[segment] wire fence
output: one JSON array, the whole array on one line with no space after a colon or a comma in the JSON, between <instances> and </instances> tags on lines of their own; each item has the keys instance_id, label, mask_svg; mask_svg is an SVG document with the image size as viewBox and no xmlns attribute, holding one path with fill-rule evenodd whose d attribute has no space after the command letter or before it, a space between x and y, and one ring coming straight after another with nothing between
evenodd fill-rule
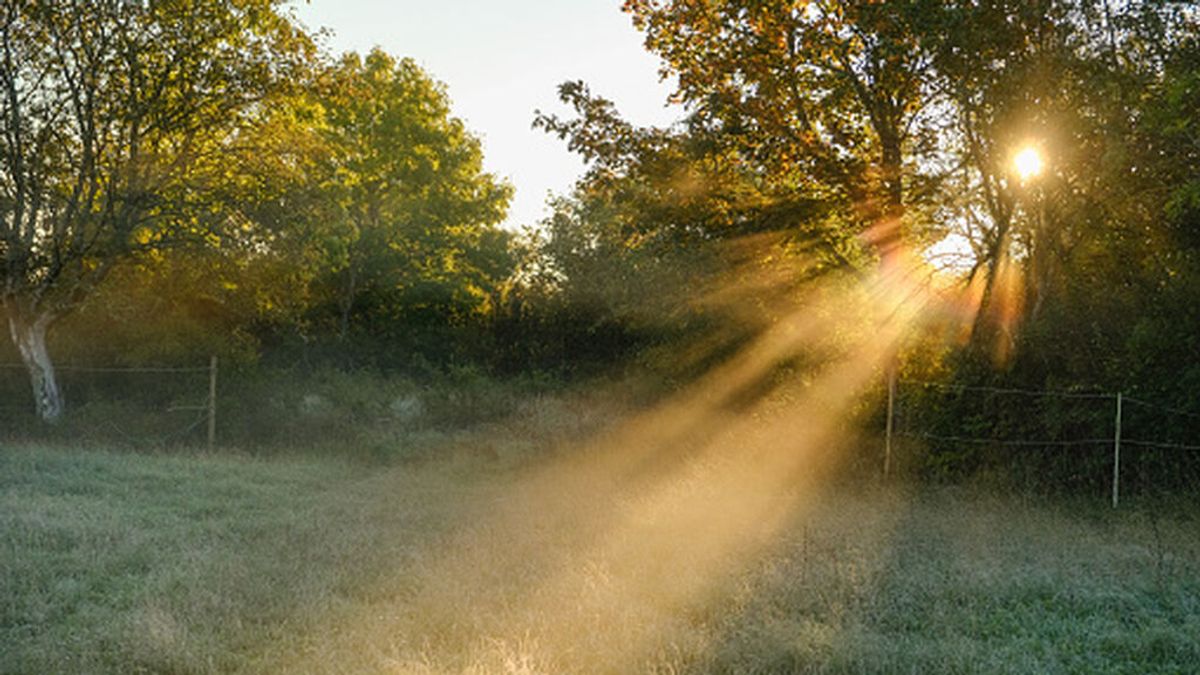
<instances>
[{"instance_id":1,"label":"wire fence","mask_svg":"<svg viewBox=\"0 0 1200 675\"><path fill-rule=\"evenodd\" d=\"M69 365L63 366L55 365L54 370L59 373L70 373L74 372L95 373L207 373L211 370L209 366L197 367L105 367L73 366ZM0 363L0 369L27 371L25 364Z\"/></svg>"},{"instance_id":2,"label":"wire fence","mask_svg":"<svg viewBox=\"0 0 1200 675\"><path fill-rule=\"evenodd\" d=\"M925 468L967 471L988 466L1002 466L1014 475L1050 478L1062 487L1091 489L1102 484L1111 490L1113 505L1118 505L1122 489L1193 486L1200 483L1200 411L1158 402L1145 393L1110 392L1092 388L1034 389L891 378L888 387L884 474L895 464L923 462ZM56 366L60 387L71 413L67 419L76 436L147 446L205 442L210 449L216 444L218 362L213 356L207 366ZM43 429L34 410L26 366L18 363L0 363L0 435L12 436ZM232 404L229 411L239 418L259 418L257 403L250 412Z\"/></svg>"},{"instance_id":3,"label":"wire fence","mask_svg":"<svg viewBox=\"0 0 1200 675\"><path fill-rule=\"evenodd\" d=\"M889 380L884 467L885 475L893 463L920 453L930 465L975 468L982 464L1005 465L1069 483L1090 484L1106 482L1114 507L1118 506L1123 484L1145 491L1154 487L1177 487L1182 481L1196 481L1200 472L1200 443L1195 442L1200 430L1200 413L1125 393L1086 388L1070 389L1033 389L895 379Z\"/></svg>"},{"instance_id":4,"label":"wire fence","mask_svg":"<svg viewBox=\"0 0 1200 675\"><path fill-rule=\"evenodd\" d=\"M188 443L205 443L211 450L216 441L217 388L218 361L214 355L206 366L136 366L132 367L104 366L58 365L54 368L59 390L72 413L60 426L62 435L106 441L116 441L144 447ZM11 437L36 435L44 430L35 407L27 367L19 363L0 363L0 427L0 433Z\"/></svg>"}]
</instances>

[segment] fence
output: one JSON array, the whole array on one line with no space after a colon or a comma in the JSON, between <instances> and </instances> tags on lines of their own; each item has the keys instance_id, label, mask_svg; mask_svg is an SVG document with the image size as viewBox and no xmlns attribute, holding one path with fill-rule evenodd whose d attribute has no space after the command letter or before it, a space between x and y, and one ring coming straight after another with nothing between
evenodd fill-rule
<instances>
[{"instance_id":1,"label":"fence","mask_svg":"<svg viewBox=\"0 0 1200 675\"><path fill-rule=\"evenodd\" d=\"M55 367L60 387L69 406L105 403L125 398L150 398L140 401L142 407L154 410L155 416L164 420L158 425L160 433L152 437L145 436L147 424L128 424L128 432L120 420L102 410L86 421L103 424L128 441L156 444L183 440L204 426L207 447L211 450L216 445L217 414L218 357L212 355L207 366L187 367L99 367L66 365ZM0 394L6 401L31 400L26 368L23 364L1 363L0 370L15 376L4 379ZM35 413L32 402L25 405L4 405L0 407L11 423L23 414L32 420ZM128 376L155 377L154 386L130 387ZM195 413L192 417L177 423L160 413ZM118 415L129 413L130 407L113 412ZM172 377L175 382L163 382Z\"/></svg>"},{"instance_id":2,"label":"fence","mask_svg":"<svg viewBox=\"0 0 1200 675\"><path fill-rule=\"evenodd\" d=\"M915 441L944 448L1028 449L1048 451L1095 448L1099 453L1073 459L1072 469L1088 473L1093 483L1103 469L1113 507L1119 506L1129 461L1122 454L1140 450L1144 466L1148 451L1175 453L1168 459L1200 476L1200 445L1189 441L1200 436L1200 414L1124 393L1089 390L1039 390L898 379L893 372L888 376L883 472L888 477L902 455L899 441ZM213 356L206 367L56 367L74 424L89 430L102 426L139 445L158 444L186 439L203 427L207 448L215 448L217 431L218 358ZM0 371L14 376L0 379L0 401L27 401L23 406L0 405L6 424L0 425L0 432L10 432L17 424L14 413L25 415L34 429L36 425L25 368L22 364L2 363ZM144 421L118 419L139 409L155 411ZM153 386L130 387L130 377L154 377ZM177 422L164 413L194 413L192 417ZM124 396L136 399L133 405L113 405ZM1171 419L1188 421L1182 425L1165 423ZM1037 405L1011 405L1015 399ZM1188 453L1187 461L1179 461L1180 453ZM147 432L156 429L159 433L151 438ZM936 401L918 399L939 396ZM1159 466L1167 465L1159 454Z\"/></svg>"},{"instance_id":3,"label":"fence","mask_svg":"<svg viewBox=\"0 0 1200 675\"><path fill-rule=\"evenodd\" d=\"M997 448L1027 448L1056 449L1099 447L1111 453L1111 476L1109 480L1112 506L1116 509L1120 504L1122 473L1122 449L1134 448L1180 452L1200 451L1200 445L1161 437L1173 427L1162 423L1165 418L1186 418L1191 426L1183 426L1190 433L1200 419L1200 414L1117 392L1078 390L1040 390L968 385L898 379L890 372L888 379L883 470L885 477L893 471L899 439L913 439L928 443ZM982 405L956 407L974 409L956 422L963 431L949 434L941 430L947 425L945 419L935 423L920 418L906 419L904 401L905 390L936 393L942 398L976 396ZM1131 407L1156 413L1131 429L1129 418ZM1036 407L1000 406L998 399L1015 398L1039 401ZM1027 436L1030 426L1041 428L1048 435L1032 438ZM1027 418L1008 425L1014 410L1026 413ZM1062 402L1085 404L1088 408L1071 410L1063 407ZM981 425L991 434L974 433ZM1027 437L1015 438L1012 427ZM1159 433L1159 438L1147 438L1151 433ZM998 414L1003 409L1010 419ZM1131 430L1143 435L1130 435ZM1049 418L1054 424L1044 424Z\"/></svg>"}]
</instances>

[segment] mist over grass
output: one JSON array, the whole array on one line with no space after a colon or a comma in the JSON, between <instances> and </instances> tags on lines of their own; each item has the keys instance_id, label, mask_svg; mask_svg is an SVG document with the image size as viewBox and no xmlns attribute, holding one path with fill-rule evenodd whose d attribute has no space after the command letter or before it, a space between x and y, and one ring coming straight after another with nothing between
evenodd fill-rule
<instances>
[{"instance_id":1,"label":"mist over grass","mask_svg":"<svg viewBox=\"0 0 1200 675\"><path fill-rule=\"evenodd\" d=\"M259 459L227 454L180 456L9 446L0 455L0 673L78 672L729 673L852 672L1184 672L1200 660L1200 540L1191 506L1143 503L1114 512L1101 504L995 496L956 489L850 486L771 495L772 500L802 504L734 549L706 546L722 530L719 512L678 528L689 495L708 499L726 465L692 458L662 481L632 481L614 489L557 466L500 467L475 455L448 453L441 462L385 468L323 456Z\"/></svg>"}]
</instances>

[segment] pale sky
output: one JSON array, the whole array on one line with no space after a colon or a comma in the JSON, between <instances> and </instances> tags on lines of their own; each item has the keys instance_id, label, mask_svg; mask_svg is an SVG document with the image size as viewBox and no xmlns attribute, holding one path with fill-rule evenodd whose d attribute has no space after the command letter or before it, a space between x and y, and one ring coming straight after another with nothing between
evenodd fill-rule
<instances>
[{"instance_id":1,"label":"pale sky","mask_svg":"<svg viewBox=\"0 0 1200 675\"><path fill-rule=\"evenodd\" d=\"M566 143L530 126L536 109L567 115L568 109L557 101L556 86L566 80L583 79L594 93L614 101L625 118L638 125L668 125L681 115L679 107L665 105L670 86L658 80L658 60L642 48L642 36L620 10L621 0L293 0L297 17L311 29L326 27L333 31L328 46L337 53L352 50L365 53L376 45L397 56L411 56L434 78L447 84L454 111L483 142L486 169L506 178L516 188L506 227L532 225L544 215L547 192L565 193L584 169L581 160L566 150Z\"/></svg>"}]
</instances>

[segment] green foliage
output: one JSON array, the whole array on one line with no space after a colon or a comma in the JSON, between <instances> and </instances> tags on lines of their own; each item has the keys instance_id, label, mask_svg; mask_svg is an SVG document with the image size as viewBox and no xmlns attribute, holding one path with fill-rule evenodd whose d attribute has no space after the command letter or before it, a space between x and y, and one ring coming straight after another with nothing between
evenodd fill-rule
<instances>
[{"instance_id":1,"label":"green foliage","mask_svg":"<svg viewBox=\"0 0 1200 675\"><path fill-rule=\"evenodd\" d=\"M471 365L431 371L421 376L387 375L375 369L348 370L332 367L278 368L257 361L221 361L218 373L216 441L221 448L236 448L258 455L309 453L382 464L438 459L439 448L459 437L489 429L496 445L509 448L500 459L516 464L550 449L552 442L573 439L593 429L606 408L601 404L576 405L573 384L553 377L530 375L496 378ZM207 445L208 363L192 362L193 371L63 370L60 383L75 407L61 423L49 428L38 423L32 409L21 407L27 387L18 371L0 368L0 396L6 420L0 440L9 443L45 442L146 451L188 452Z\"/></svg>"},{"instance_id":2,"label":"green foliage","mask_svg":"<svg viewBox=\"0 0 1200 675\"><path fill-rule=\"evenodd\" d=\"M935 320L931 333L909 338L929 344L904 370L937 370L943 383L999 388L1099 390L1143 395L1180 413L1130 419L1131 431L1178 444L1196 436L1194 359L1200 267L1196 253L1196 48L1194 11L1172 3L1103 4L1066 1L1038 5L939 2L758 4L631 1L624 6L671 77L690 117L672 130L636 129L581 83L566 83L559 95L576 110L571 121L542 115L537 122L591 162L589 172L546 223L535 270L543 276L538 292L577 309L575 320L627 336L620 356L673 335L677 349L654 350L676 360L684 345L707 345L718 335L714 356L746 344L733 334L750 335L779 321L771 303L802 288L830 267L867 268L871 255L899 241L917 252L946 232L957 233L970 264L965 285L983 292L965 346L944 338L962 332ZM913 402L928 433L1053 441L1108 435L1111 414L1035 401L924 396ZM1017 481L1092 489L1106 458L1098 452L1069 456L1044 446L1017 457L1002 450L938 443L925 458L935 473L1028 469ZM781 274L783 281L723 316L704 300L739 284L749 268L757 275ZM1023 184L1010 168L1012 156L1027 141L1037 144L1048 162L1043 174ZM1182 485L1200 468L1188 459L1143 453L1155 473L1171 462ZM782 235L744 247L753 266L730 265L735 248L764 231Z\"/></svg>"},{"instance_id":3,"label":"green foliage","mask_svg":"<svg viewBox=\"0 0 1200 675\"><path fill-rule=\"evenodd\" d=\"M281 14L279 0L241 0L234 2L179 3L89 2L6 2L0 5L0 38L5 46L0 76L0 254L3 258L0 297L13 340L28 370L41 418L55 422L64 410L46 343L50 326L83 303L118 264L137 254L153 254L175 246L209 241L237 222L238 210L223 199L230 174L237 171L243 136L262 109L284 93L313 51L310 40Z\"/></svg>"},{"instance_id":4,"label":"green foliage","mask_svg":"<svg viewBox=\"0 0 1200 675\"><path fill-rule=\"evenodd\" d=\"M422 360L440 364L485 353L487 317L498 306L514 266L508 235L496 226L503 218L512 189L483 170L480 144L451 113L447 92L410 60L397 61L381 51L329 61L274 0L229 3L3 3L5 44L0 149L0 254L5 258L2 301L46 419L56 418L63 408L45 345L48 327L67 319L54 343L76 362L137 364L202 359L210 352L251 362L261 349L300 342L300 359L341 348L340 363L411 367ZM99 340L95 330L106 324L124 339Z\"/></svg>"},{"instance_id":5,"label":"green foliage","mask_svg":"<svg viewBox=\"0 0 1200 675\"><path fill-rule=\"evenodd\" d=\"M539 113L535 125L566 140L590 165L570 195L552 201L553 213L527 239L529 249L509 316L528 325L530 357L543 367L570 364L569 370L603 367L605 363L654 362L660 372L685 370L673 358L647 359L645 349L679 352L690 343L711 340L733 343L762 328L768 317L748 310L745 302L730 312L727 285L743 274L756 278L770 268L781 284L753 304L793 292L798 279L818 270L842 267L864 259L864 251L837 215L836 206L809 192L781 188L761 166L744 160L738 149L724 143L722 133L706 128L699 116L674 129L637 128L622 119L611 102L593 94L582 82L568 82L560 87L560 98L575 110L570 120Z\"/></svg>"},{"instance_id":6,"label":"green foliage","mask_svg":"<svg viewBox=\"0 0 1200 675\"><path fill-rule=\"evenodd\" d=\"M919 233L925 223L915 217L902 224L905 208L919 205L928 198L929 182L922 160L928 158L937 121L929 115L936 92L930 77L930 53L915 27L923 2L850 2L765 4L740 0L698 3L651 0L630 0L624 3L636 26L645 31L647 48L662 57L666 72L678 76L677 98L690 107L697 119L778 191L799 191L836 205L857 232L873 228L875 244L886 250L899 239Z\"/></svg>"},{"instance_id":7,"label":"green foliage","mask_svg":"<svg viewBox=\"0 0 1200 675\"><path fill-rule=\"evenodd\" d=\"M460 400L426 392L433 417L467 425L500 416L510 403L454 373L573 376L648 368L669 389L725 361L798 314L831 312L811 298L849 285L902 246L917 254L946 233L958 234L979 308L965 330L934 317L930 331L909 336L902 370L944 383L999 388L1125 391L1182 413L1129 421L1175 443L1195 437L1200 275L1199 57L1195 10L1179 3L834 2L800 3L629 1L624 7L673 82L687 117L671 128L638 128L582 82L567 82L558 91L571 116L537 115L533 124L562 139L589 164L587 171L538 228L517 236L499 229L512 188L483 169L481 144L452 113L448 91L415 63L386 53L325 55L269 0L222 4L123 3L3 3L12 52L0 83L20 95L4 98L1 178L6 315L26 341L7 360L24 359L38 388L37 332L56 322L52 351L75 365L201 364L213 353L245 372L248 391L279 376L322 391L334 411L299 434L344 433L367 418L381 418L393 377L426 383L443 378L468 392ZM1051 440L1096 435L1107 414L1039 403L923 395L913 403L930 431ZM777 362L747 391L772 390L788 374L799 380L854 332L847 322ZM924 458L933 473L958 475L1007 463L1000 451L933 444ZM1074 460L1042 448L1032 477L1081 485L1103 459ZM1023 183L1008 166L1018 143L1037 143L1047 158L1044 174ZM292 401L256 433L251 411L240 421L245 437L286 434ZM99 386L87 385L77 400L104 415ZM91 95L96 106L72 106L72 92ZM361 377L364 400L347 395ZM1180 460L1181 476L1200 466Z\"/></svg>"},{"instance_id":8,"label":"green foliage","mask_svg":"<svg viewBox=\"0 0 1200 675\"><path fill-rule=\"evenodd\" d=\"M1106 15L1090 3L1055 3L1051 13L1055 19L1000 6L948 7L941 12L938 65L952 76L964 136L974 144L967 158L974 168L962 189L977 192L974 238L977 272L991 280L1002 260L1014 261L1024 280L1019 301L1024 306L1007 327L1012 339L1010 357L996 361L997 328L977 321L971 346L956 357L948 382L1027 389L1124 391L1162 407L1126 410L1125 437L1187 444L1198 433L1194 391L1198 376L1193 357L1198 320L1194 301L1200 280L1195 239L1189 240L1189 196L1197 165L1193 142L1196 110L1194 16L1152 3L1129 3ZM1052 440L1106 437L1112 433L1112 405L1059 407L1047 401L1004 397L998 400L936 396L918 405L923 422L944 434ZM1034 484L1096 489L1112 459L1099 448L1066 452L1049 448L991 453L939 443L932 464L953 473L987 465ZM1133 490L1187 485L1200 471L1190 452L1135 449L1129 460ZM1047 173L1025 187L1004 172L1015 137L1040 138L1049 163ZM989 290L979 316L988 316Z\"/></svg>"},{"instance_id":9,"label":"green foliage","mask_svg":"<svg viewBox=\"0 0 1200 675\"><path fill-rule=\"evenodd\" d=\"M406 322L420 323L422 313L449 324L485 309L510 272L505 235L494 226L502 219L512 189L483 171L479 141L467 133L461 121L450 116L448 95L411 60L396 61L378 49L363 59L351 53L325 72L315 96L325 115L318 131L329 153L325 198L337 206L341 218L323 224L314 241L318 270L314 275L319 295L314 320L321 323L321 305L326 305L339 335L345 339L352 327L364 332L387 331L389 338L403 337Z\"/></svg>"},{"instance_id":10,"label":"green foliage","mask_svg":"<svg viewBox=\"0 0 1200 675\"><path fill-rule=\"evenodd\" d=\"M231 218L219 188L237 164L228 161L241 150L239 136L312 52L309 40L278 13L279 1L246 0L226 3L4 3L5 65L0 85L4 90L0 176L4 269L4 303L10 317L61 316L82 301L118 261L133 253L155 251L186 241L201 240L225 228Z\"/></svg>"}]
</instances>

